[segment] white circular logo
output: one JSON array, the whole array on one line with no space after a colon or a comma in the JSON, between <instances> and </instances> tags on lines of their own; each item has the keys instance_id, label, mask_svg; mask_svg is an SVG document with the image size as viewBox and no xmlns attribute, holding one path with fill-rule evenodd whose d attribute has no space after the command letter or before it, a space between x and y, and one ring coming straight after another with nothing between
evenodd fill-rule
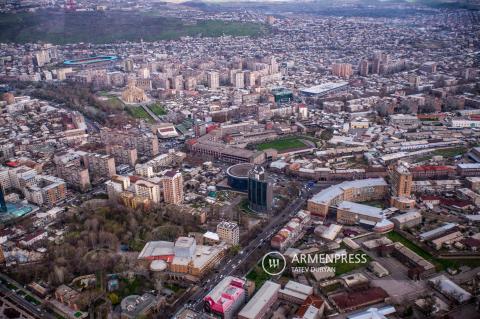
<instances>
[{"instance_id":1,"label":"white circular logo","mask_svg":"<svg viewBox=\"0 0 480 319\"><path fill-rule=\"evenodd\" d=\"M280 252L274 251L272 252L266 253L262 259L262 269L268 274L272 276L278 275L282 273L285 269L287 263L285 257Z\"/></svg>"}]
</instances>

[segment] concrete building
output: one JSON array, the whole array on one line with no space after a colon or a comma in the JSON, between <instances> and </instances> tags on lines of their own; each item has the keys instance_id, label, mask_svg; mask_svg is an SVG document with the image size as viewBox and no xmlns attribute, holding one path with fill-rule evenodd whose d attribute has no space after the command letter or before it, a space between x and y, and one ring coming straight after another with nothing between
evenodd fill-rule
<instances>
[{"instance_id":1,"label":"concrete building","mask_svg":"<svg viewBox=\"0 0 480 319\"><path fill-rule=\"evenodd\" d=\"M339 77L346 78L348 79L353 73L352 69L352 65L348 63L334 63L332 66L331 70L332 74Z\"/></svg>"},{"instance_id":2,"label":"concrete building","mask_svg":"<svg viewBox=\"0 0 480 319\"><path fill-rule=\"evenodd\" d=\"M145 198L149 200L154 203L159 203L161 200L161 194L160 185L148 181L142 180L140 180L135 183L135 194L140 197Z\"/></svg>"},{"instance_id":3,"label":"concrete building","mask_svg":"<svg viewBox=\"0 0 480 319\"><path fill-rule=\"evenodd\" d=\"M289 280L283 289L279 289L279 298L293 303L301 305L306 301L309 296L313 295L313 287L306 285L290 280Z\"/></svg>"},{"instance_id":4,"label":"concrete building","mask_svg":"<svg viewBox=\"0 0 480 319\"><path fill-rule=\"evenodd\" d=\"M239 234L240 233L238 224L234 222L222 221L217 226L217 231L216 231L220 239L230 245L238 245L240 237Z\"/></svg>"},{"instance_id":5,"label":"concrete building","mask_svg":"<svg viewBox=\"0 0 480 319\"><path fill-rule=\"evenodd\" d=\"M132 319L146 316L152 313L154 309L157 304L157 300L156 297L148 293L146 293L141 296L137 295L131 295L126 297L122 300L120 305L122 310L121 315L121 319Z\"/></svg>"},{"instance_id":6,"label":"concrete building","mask_svg":"<svg viewBox=\"0 0 480 319\"><path fill-rule=\"evenodd\" d=\"M61 179L53 176L45 175L37 175L34 181L30 183L23 189L24 193L27 200L40 206L44 206L51 207L56 205L66 199L66 183Z\"/></svg>"},{"instance_id":7,"label":"concrete building","mask_svg":"<svg viewBox=\"0 0 480 319\"><path fill-rule=\"evenodd\" d=\"M207 82L208 88L212 90L216 90L218 89L220 84L218 72L212 71L211 71L207 73Z\"/></svg>"},{"instance_id":8,"label":"concrete building","mask_svg":"<svg viewBox=\"0 0 480 319\"><path fill-rule=\"evenodd\" d=\"M389 209L383 210L376 207L370 206L348 201L342 201L337 207L337 222L348 225L360 224L368 228L374 227L374 231L383 232L390 230L394 228L394 224L387 219L391 213Z\"/></svg>"},{"instance_id":9,"label":"concrete building","mask_svg":"<svg viewBox=\"0 0 480 319\"><path fill-rule=\"evenodd\" d=\"M133 147L125 148L123 146L117 145L107 145L106 150L107 154L111 155L114 159L115 160L115 164L119 165L122 164L126 164L131 166L134 167L136 163L138 158L137 154L137 150Z\"/></svg>"},{"instance_id":10,"label":"concrete building","mask_svg":"<svg viewBox=\"0 0 480 319\"><path fill-rule=\"evenodd\" d=\"M223 318L228 319L233 319L238 310L242 307L245 302L246 298L245 284L244 280L230 276L227 276L214 287L203 299L206 311L219 315Z\"/></svg>"},{"instance_id":11,"label":"concrete building","mask_svg":"<svg viewBox=\"0 0 480 319\"><path fill-rule=\"evenodd\" d=\"M412 211L394 217L390 219L394 224L396 229L405 229L409 228L414 227L421 224L422 220L422 215L420 211Z\"/></svg>"},{"instance_id":12,"label":"concrete building","mask_svg":"<svg viewBox=\"0 0 480 319\"><path fill-rule=\"evenodd\" d=\"M337 206L341 201L361 202L365 201L383 199L388 190L388 185L383 178L372 178L374 179L369 179L350 181L344 182L330 187L321 191L312 197L307 203L307 210L311 212L313 215L326 216L331 206Z\"/></svg>"},{"instance_id":13,"label":"concrete building","mask_svg":"<svg viewBox=\"0 0 480 319\"><path fill-rule=\"evenodd\" d=\"M392 196L404 197L408 197L411 195L412 185L412 175L409 170L405 165L399 164L394 169L389 172L390 181L391 185Z\"/></svg>"},{"instance_id":14,"label":"concrete building","mask_svg":"<svg viewBox=\"0 0 480 319\"><path fill-rule=\"evenodd\" d=\"M161 179L162 184L163 188L164 200L166 203L175 204L177 205L183 202L183 178L181 173L173 171L168 171Z\"/></svg>"},{"instance_id":15,"label":"concrete building","mask_svg":"<svg viewBox=\"0 0 480 319\"><path fill-rule=\"evenodd\" d=\"M117 173L116 172L115 160L112 156L92 153L88 153L84 160L87 167L91 176L96 178L100 177L101 178L110 178Z\"/></svg>"},{"instance_id":16,"label":"concrete building","mask_svg":"<svg viewBox=\"0 0 480 319\"><path fill-rule=\"evenodd\" d=\"M267 313L269 309L278 298L278 296L281 286L278 284L271 281L266 281L258 291L242 309L238 315L238 319L259 319L264 318Z\"/></svg>"}]
</instances>

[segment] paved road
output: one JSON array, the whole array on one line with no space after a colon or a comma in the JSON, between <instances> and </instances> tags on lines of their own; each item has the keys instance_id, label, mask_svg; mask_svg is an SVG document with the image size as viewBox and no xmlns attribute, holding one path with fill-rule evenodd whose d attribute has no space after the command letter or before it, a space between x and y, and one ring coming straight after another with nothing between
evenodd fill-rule
<instances>
[{"instance_id":1,"label":"paved road","mask_svg":"<svg viewBox=\"0 0 480 319\"><path fill-rule=\"evenodd\" d=\"M55 319L54 315L47 313L43 310L41 305L35 305L24 299L24 298L8 288L0 282L0 295L12 303L16 306L21 310L26 312L36 318L40 318ZM15 286L19 289L22 290L30 295L33 295L26 290L20 285L4 274L0 274L0 277L4 280ZM34 298L41 301L38 297Z\"/></svg>"},{"instance_id":2,"label":"paved road","mask_svg":"<svg viewBox=\"0 0 480 319\"><path fill-rule=\"evenodd\" d=\"M147 105L143 104L141 104L141 106L155 121L159 122L162 120L154 113L151 110Z\"/></svg>"},{"instance_id":3,"label":"paved road","mask_svg":"<svg viewBox=\"0 0 480 319\"><path fill-rule=\"evenodd\" d=\"M320 185L321 186L316 186L309 190L302 189L300 196L286 207L278 214L272 217L269 222L257 236L247 246L243 248L241 252L224 263L222 265L218 272L204 278L202 286L194 293L190 297L186 296L185 301L191 300L194 302L187 305L187 307L201 313L203 306L203 299L209 291L219 283L224 277L228 276L237 271L241 264L248 260L248 257L254 253L261 245L269 245L269 240L287 221L291 219L294 214L302 207L310 196L326 186ZM184 306L184 304L180 303L173 313L178 313Z\"/></svg>"}]
</instances>

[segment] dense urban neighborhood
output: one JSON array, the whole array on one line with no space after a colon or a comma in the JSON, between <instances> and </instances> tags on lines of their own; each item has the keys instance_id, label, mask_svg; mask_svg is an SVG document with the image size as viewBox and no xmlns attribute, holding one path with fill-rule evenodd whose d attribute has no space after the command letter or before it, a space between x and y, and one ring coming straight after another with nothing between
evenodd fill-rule
<instances>
[{"instance_id":1,"label":"dense urban neighborhood","mask_svg":"<svg viewBox=\"0 0 480 319\"><path fill-rule=\"evenodd\" d=\"M68 318L289 319L480 318L480 3L476 1L254 1L0 0L0 318Z\"/></svg>"}]
</instances>

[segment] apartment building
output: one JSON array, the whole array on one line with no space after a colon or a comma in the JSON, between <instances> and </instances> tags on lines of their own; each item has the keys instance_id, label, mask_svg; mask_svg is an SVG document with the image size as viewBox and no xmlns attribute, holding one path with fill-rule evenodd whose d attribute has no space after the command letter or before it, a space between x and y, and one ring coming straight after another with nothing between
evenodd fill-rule
<instances>
[{"instance_id":1,"label":"apartment building","mask_svg":"<svg viewBox=\"0 0 480 319\"><path fill-rule=\"evenodd\" d=\"M183 178L181 173L173 171L168 171L161 179L162 184L163 188L164 200L167 203L174 204L178 204L182 203L183 199Z\"/></svg>"},{"instance_id":2,"label":"apartment building","mask_svg":"<svg viewBox=\"0 0 480 319\"><path fill-rule=\"evenodd\" d=\"M240 237L239 234L240 233L238 224L234 222L222 221L217 226L217 234L219 235L220 239L230 245L237 245L239 242Z\"/></svg>"}]
</instances>

